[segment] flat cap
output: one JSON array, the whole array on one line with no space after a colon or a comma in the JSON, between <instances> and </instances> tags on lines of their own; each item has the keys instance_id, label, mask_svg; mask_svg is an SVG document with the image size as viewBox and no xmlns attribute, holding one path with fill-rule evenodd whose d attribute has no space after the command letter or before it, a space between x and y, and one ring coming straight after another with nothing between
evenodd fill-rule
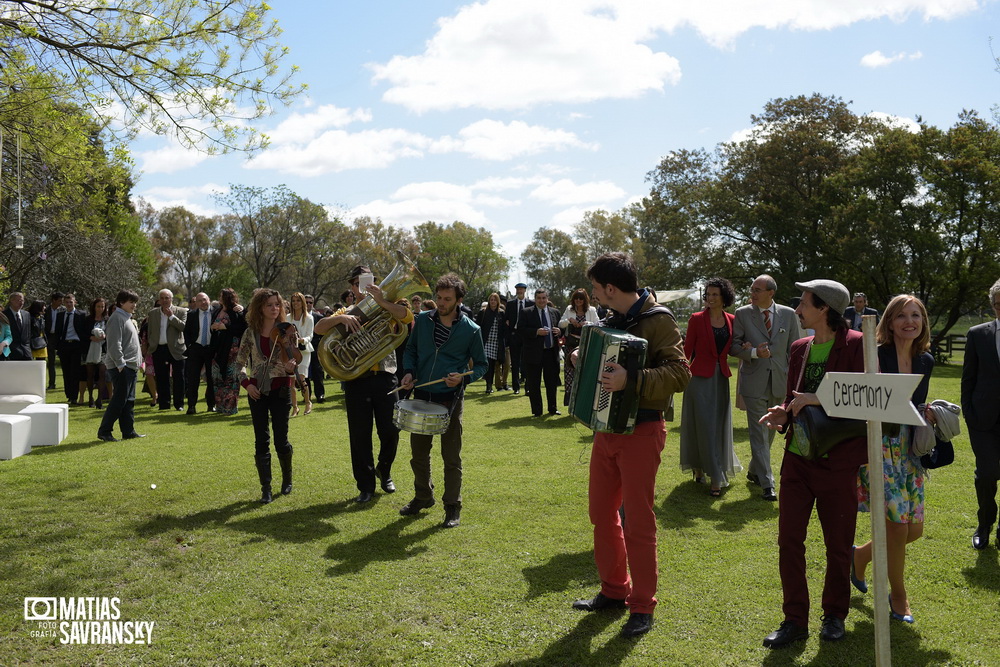
<instances>
[{"instance_id":1,"label":"flat cap","mask_svg":"<svg viewBox=\"0 0 1000 667\"><path fill-rule=\"evenodd\" d=\"M842 313L851 303L850 293L845 286L838 282L824 279L811 280L813 281L795 283L795 288L816 294L837 313Z\"/></svg>"}]
</instances>

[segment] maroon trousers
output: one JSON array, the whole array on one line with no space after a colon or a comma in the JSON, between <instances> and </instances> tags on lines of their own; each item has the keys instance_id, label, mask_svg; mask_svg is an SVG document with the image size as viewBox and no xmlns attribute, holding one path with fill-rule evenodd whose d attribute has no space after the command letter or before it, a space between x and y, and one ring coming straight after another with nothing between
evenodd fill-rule
<instances>
[{"instance_id":1,"label":"maroon trousers","mask_svg":"<svg viewBox=\"0 0 1000 667\"><path fill-rule=\"evenodd\" d=\"M782 586L784 618L801 627L808 627L810 605L806 574L805 540L814 504L822 528L826 550L826 573L822 597L822 608L825 615L845 619L850 603L850 569L857 514L857 468L831 467L829 460L810 461L786 450L782 463L778 526L779 568Z\"/></svg>"},{"instance_id":2,"label":"maroon trousers","mask_svg":"<svg viewBox=\"0 0 1000 667\"><path fill-rule=\"evenodd\" d=\"M655 593L658 579L656 535L657 529L654 508L654 486L666 435L665 423L661 420L638 423L632 436L595 432L590 464L589 513L594 529L594 552L603 594L612 599L626 599L630 613L653 613L656 603ZM624 505L626 519L624 529L620 520L619 508Z\"/></svg>"}]
</instances>

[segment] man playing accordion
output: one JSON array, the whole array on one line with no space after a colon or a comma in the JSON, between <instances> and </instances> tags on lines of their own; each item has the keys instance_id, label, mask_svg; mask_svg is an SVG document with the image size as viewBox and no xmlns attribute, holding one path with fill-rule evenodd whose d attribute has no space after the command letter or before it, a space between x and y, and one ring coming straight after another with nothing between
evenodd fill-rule
<instances>
[{"instance_id":1,"label":"man playing accordion","mask_svg":"<svg viewBox=\"0 0 1000 667\"><path fill-rule=\"evenodd\" d=\"M673 394L683 390L691 377L677 324L671 312L658 304L645 289L639 290L635 263L626 254L617 252L601 255L587 271L595 297L615 312L604 323L648 341L646 362L635 385L640 400L633 434L595 433L590 464L589 513L594 529L594 553L602 588L593 599L574 601L573 608L587 611L629 608L630 616L621 631L622 637L635 637L647 632L652 628L657 579L656 520L653 509L655 480L666 435L665 421L673 420ZM608 392L620 391L626 386L627 372L620 364L608 364L599 381ZM618 509L623 506L628 520L623 527Z\"/></svg>"}]
</instances>

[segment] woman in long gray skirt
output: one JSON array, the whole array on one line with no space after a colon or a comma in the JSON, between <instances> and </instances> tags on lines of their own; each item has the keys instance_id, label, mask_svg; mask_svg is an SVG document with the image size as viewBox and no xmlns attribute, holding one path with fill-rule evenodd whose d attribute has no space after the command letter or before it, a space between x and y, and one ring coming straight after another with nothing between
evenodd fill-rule
<instances>
[{"instance_id":1,"label":"woman in long gray skirt","mask_svg":"<svg viewBox=\"0 0 1000 667\"><path fill-rule=\"evenodd\" d=\"M729 477L743 469L734 451L729 380L728 352L731 344L734 316L723 310L734 302L735 294L731 282L722 278L713 278L706 283L705 294L706 309L693 314L689 320L685 343L685 351L690 363L692 378L685 391L682 412L680 458L681 470L692 470L696 482L704 483L706 473L711 480L710 495L716 497L721 496L721 489L729 485Z\"/></svg>"}]
</instances>

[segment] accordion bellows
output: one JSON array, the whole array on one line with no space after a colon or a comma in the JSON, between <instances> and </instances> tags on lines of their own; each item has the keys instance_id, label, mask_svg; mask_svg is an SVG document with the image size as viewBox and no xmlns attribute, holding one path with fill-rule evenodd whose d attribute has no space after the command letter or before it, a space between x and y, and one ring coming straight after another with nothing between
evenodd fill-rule
<instances>
[{"instance_id":1,"label":"accordion bellows","mask_svg":"<svg viewBox=\"0 0 1000 667\"><path fill-rule=\"evenodd\" d=\"M624 331L591 325L583 328L569 402L570 412L574 418L594 431L623 434L631 434L634 430L639 400L637 384L640 371L645 367L648 344L646 340L632 335ZM600 375L609 363L616 363L624 367L629 375L625 389L615 392L605 392L600 382Z\"/></svg>"}]
</instances>

